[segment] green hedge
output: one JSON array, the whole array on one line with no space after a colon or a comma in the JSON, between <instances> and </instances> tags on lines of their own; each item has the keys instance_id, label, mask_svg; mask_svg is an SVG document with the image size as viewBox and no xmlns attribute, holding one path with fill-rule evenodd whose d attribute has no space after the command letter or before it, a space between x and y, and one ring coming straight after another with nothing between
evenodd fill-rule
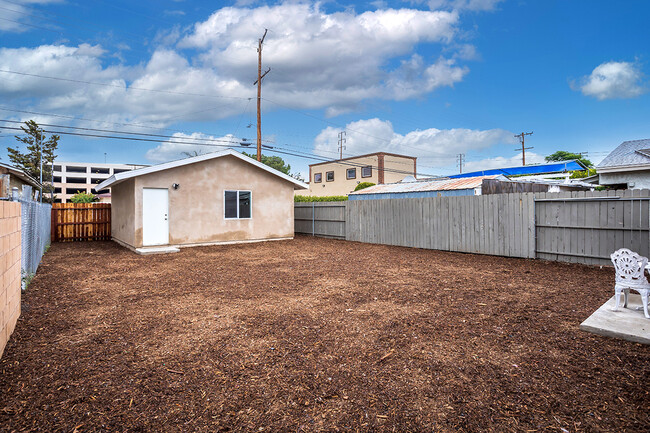
<instances>
[{"instance_id":1,"label":"green hedge","mask_svg":"<svg viewBox=\"0 0 650 433\"><path fill-rule=\"evenodd\" d=\"M347 201L349 197L345 196L308 196L294 195L294 202L328 202Z\"/></svg>"},{"instance_id":2,"label":"green hedge","mask_svg":"<svg viewBox=\"0 0 650 433\"><path fill-rule=\"evenodd\" d=\"M375 183L369 182L362 182L358 184L354 190L354 191L358 191L375 185Z\"/></svg>"}]
</instances>

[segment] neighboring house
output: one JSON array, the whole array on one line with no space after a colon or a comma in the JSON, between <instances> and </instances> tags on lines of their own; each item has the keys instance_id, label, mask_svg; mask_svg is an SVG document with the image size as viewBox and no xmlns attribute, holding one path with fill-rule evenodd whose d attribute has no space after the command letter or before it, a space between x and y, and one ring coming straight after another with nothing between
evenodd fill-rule
<instances>
[{"instance_id":1,"label":"neighboring house","mask_svg":"<svg viewBox=\"0 0 650 433\"><path fill-rule=\"evenodd\" d=\"M56 197L55 202L68 202L71 197L78 192L98 194L102 196L102 202L110 203L110 191L106 190L96 191L97 185L108 178L112 175L139 168L146 167L145 165L127 164L105 164L74 162L59 162L55 161L53 168L53 177L54 193Z\"/></svg>"},{"instance_id":2,"label":"neighboring house","mask_svg":"<svg viewBox=\"0 0 650 433\"><path fill-rule=\"evenodd\" d=\"M507 181L506 177L499 175L491 175L456 179L422 180L418 181L412 180L389 184L372 186L349 194L348 200L369 200L382 199L405 198L442 197L453 196L466 196L481 195L482 183L484 179L495 180L502 180Z\"/></svg>"},{"instance_id":3,"label":"neighboring house","mask_svg":"<svg viewBox=\"0 0 650 433\"><path fill-rule=\"evenodd\" d=\"M380 152L370 154L313 164L310 165L309 182L309 191L300 192L299 195L325 196L346 195L353 191L360 182L368 182L379 184L398 182L408 176L416 176L416 157Z\"/></svg>"},{"instance_id":4,"label":"neighboring house","mask_svg":"<svg viewBox=\"0 0 650 433\"><path fill-rule=\"evenodd\" d=\"M615 149L597 165L596 169L598 176L598 182L600 185L624 189L645 189L650 188L650 139L626 141L621 144Z\"/></svg>"},{"instance_id":5,"label":"neighboring house","mask_svg":"<svg viewBox=\"0 0 650 433\"><path fill-rule=\"evenodd\" d=\"M188 246L251 241L290 239L294 234L293 198L295 189L306 189L307 185L236 151L229 149L212 153L115 174L97 186L100 191L111 186L112 194L111 228L113 240L139 252L147 252L143 247L164 246Z\"/></svg>"},{"instance_id":6,"label":"neighboring house","mask_svg":"<svg viewBox=\"0 0 650 433\"><path fill-rule=\"evenodd\" d=\"M19 192L22 192L23 185L32 186L34 195L38 191L40 191L41 185L39 182L24 172L22 169L5 164L0 163L0 198L5 199L12 197L12 192L13 188L17 188Z\"/></svg>"}]
</instances>

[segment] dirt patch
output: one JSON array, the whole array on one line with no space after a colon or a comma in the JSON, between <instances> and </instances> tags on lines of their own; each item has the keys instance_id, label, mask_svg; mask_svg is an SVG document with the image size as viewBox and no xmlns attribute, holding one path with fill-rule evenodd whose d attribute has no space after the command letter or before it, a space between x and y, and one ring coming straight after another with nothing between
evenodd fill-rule
<instances>
[{"instance_id":1,"label":"dirt patch","mask_svg":"<svg viewBox=\"0 0 650 433\"><path fill-rule=\"evenodd\" d=\"M139 256L110 242L53 244L23 300L23 314L0 362L0 431L79 431L438 431L442 432L511 431L650 431L650 347L584 333L577 327L613 293L613 270L579 265L442 252L300 237L292 241L192 248L170 255Z\"/></svg>"}]
</instances>

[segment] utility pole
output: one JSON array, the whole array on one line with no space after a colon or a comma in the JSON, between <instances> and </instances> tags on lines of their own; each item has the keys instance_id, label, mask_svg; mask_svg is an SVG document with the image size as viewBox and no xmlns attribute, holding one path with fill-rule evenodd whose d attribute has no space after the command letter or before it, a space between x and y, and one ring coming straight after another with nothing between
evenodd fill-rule
<instances>
[{"instance_id":1,"label":"utility pole","mask_svg":"<svg viewBox=\"0 0 650 433\"><path fill-rule=\"evenodd\" d=\"M525 158L525 150L531 149L534 147L525 147L525 136L534 134L533 133L532 131L528 133L521 132L523 133L517 134L516 133L515 137L519 138L520 142L521 142L522 158L522 165L524 166L526 165ZM520 149L516 149L514 150L518 150Z\"/></svg>"},{"instance_id":2,"label":"utility pole","mask_svg":"<svg viewBox=\"0 0 650 433\"><path fill-rule=\"evenodd\" d=\"M462 174L463 172L463 167L465 160L465 154L461 153L457 155L457 165L460 169L460 172L458 173Z\"/></svg>"},{"instance_id":3,"label":"utility pole","mask_svg":"<svg viewBox=\"0 0 650 433\"><path fill-rule=\"evenodd\" d=\"M262 79L270 72L270 68L263 74L261 73L262 57L262 47L265 37L267 33L268 29L266 29L262 38L258 40L258 77L254 84L257 84L257 161L261 162L261 95L261 87Z\"/></svg>"},{"instance_id":4,"label":"utility pole","mask_svg":"<svg viewBox=\"0 0 650 433\"><path fill-rule=\"evenodd\" d=\"M344 131L340 131L338 135L339 142L338 140L339 146L338 144L338 149L340 153L340 159L344 159L342 157L342 153L345 148L344 143L346 143L346 138L344 138L346 134L346 132Z\"/></svg>"}]
</instances>

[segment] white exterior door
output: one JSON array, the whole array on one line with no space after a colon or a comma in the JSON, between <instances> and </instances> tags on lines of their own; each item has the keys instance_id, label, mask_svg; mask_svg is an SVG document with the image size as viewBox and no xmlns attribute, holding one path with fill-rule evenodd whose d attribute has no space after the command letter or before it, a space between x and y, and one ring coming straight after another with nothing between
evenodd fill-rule
<instances>
[{"instance_id":1,"label":"white exterior door","mask_svg":"<svg viewBox=\"0 0 650 433\"><path fill-rule=\"evenodd\" d=\"M143 188L142 208L143 222L143 246L164 245L169 244L168 198L168 189L147 188Z\"/></svg>"}]
</instances>

